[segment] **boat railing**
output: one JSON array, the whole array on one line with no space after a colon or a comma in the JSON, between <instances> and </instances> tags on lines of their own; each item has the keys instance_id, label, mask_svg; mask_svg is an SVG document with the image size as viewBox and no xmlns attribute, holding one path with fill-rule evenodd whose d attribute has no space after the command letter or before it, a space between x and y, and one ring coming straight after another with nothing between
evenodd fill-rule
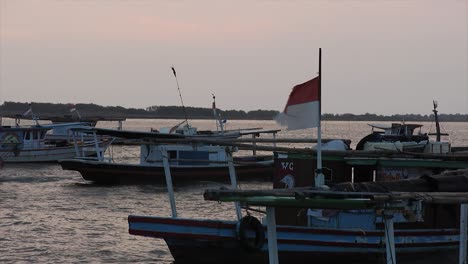
<instances>
[{"instance_id":1,"label":"boat railing","mask_svg":"<svg viewBox=\"0 0 468 264\"><path fill-rule=\"evenodd\" d=\"M225 165L229 163L229 161L227 160L219 160L199 159L171 159L170 157L169 161L170 163L179 162L195 163L206 164L216 164ZM258 161L243 161L233 160L232 162L235 164L241 165L245 165L258 164ZM162 163L164 159L147 159L146 162L151 163ZM270 163L274 160L265 160L265 163Z\"/></svg>"}]
</instances>

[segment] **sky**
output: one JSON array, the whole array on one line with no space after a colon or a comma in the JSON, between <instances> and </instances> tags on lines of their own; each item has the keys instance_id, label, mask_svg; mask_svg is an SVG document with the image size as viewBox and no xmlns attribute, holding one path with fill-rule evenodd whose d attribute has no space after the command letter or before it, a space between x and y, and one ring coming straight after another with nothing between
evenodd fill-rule
<instances>
[{"instance_id":1,"label":"sky","mask_svg":"<svg viewBox=\"0 0 468 264\"><path fill-rule=\"evenodd\" d=\"M224 110L282 110L293 86L318 76L318 49L322 47L322 112L340 114L431 114L433 100L438 100L440 113L453 114L468 114L468 0L278 0L274 1L218 0L208 1L132 0L0 0L0 101L71 103L93 103L101 105L143 108L154 105L181 105L171 66L175 67L181 92L185 106L211 107L212 94L216 95L217 107Z\"/></svg>"}]
</instances>

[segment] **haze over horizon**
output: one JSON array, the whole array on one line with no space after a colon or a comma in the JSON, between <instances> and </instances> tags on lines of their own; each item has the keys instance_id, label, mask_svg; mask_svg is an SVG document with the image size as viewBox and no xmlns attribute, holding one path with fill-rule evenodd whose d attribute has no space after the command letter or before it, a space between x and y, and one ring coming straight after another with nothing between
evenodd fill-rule
<instances>
[{"instance_id":1,"label":"haze over horizon","mask_svg":"<svg viewBox=\"0 0 468 264\"><path fill-rule=\"evenodd\" d=\"M322 47L322 112L340 114L431 114L433 100L439 101L439 112L446 114L468 114L468 0L415 0L373 1L369 0L265 1L142 1L0 0L0 101L71 103L94 103L99 105L141 108L156 105L181 105L171 66L175 66L185 106L211 107L211 94L215 93L218 108L225 110L282 110L293 86L315 77L318 70L318 48Z\"/></svg>"}]
</instances>

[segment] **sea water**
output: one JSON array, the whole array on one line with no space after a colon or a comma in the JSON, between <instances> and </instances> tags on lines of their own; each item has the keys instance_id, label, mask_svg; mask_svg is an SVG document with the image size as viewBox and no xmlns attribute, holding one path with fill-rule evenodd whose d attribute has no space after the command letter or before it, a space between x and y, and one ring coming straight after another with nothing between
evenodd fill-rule
<instances>
[{"instance_id":1,"label":"sea water","mask_svg":"<svg viewBox=\"0 0 468 264\"><path fill-rule=\"evenodd\" d=\"M127 218L129 214L140 215L171 216L171 211L165 186L157 185L126 185L102 186L84 181L78 172L62 170L58 164L6 164L0 172L0 263L86 263L90 262L97 263L173 263L173 258L163 240L129 235ZM194 218L235 219L235 212L233 203L220 203L204 200L202 195L205 189L225 186L221 183L201 182L196 184L175 186L176 203L179 217ZM329 121L322 123L323 138L334 138L351 139L353 148L360 139L371 132L366 122ZM447 138L454 146L468 146L468 123L442 123L443 131L451 135ZM152 128L169 127L178 124L181 120L127 120L124 124L124 129L148 131ZM115 146L109 149L116 161L127 161L138 162L140 149L136 146ZM227 129L258 127L266 129L280 129L273 121L228 121ZM315 128L295 131L281 131L276 137L292 138L315 137ZM189 120L190 124L201 130L216 129L216 123L211 120ZM273 184L262 182L241 183L241 189L271 188ZM424 123L423 132L434 132L435 128L434 124ZM111 122L100 122L99 127L113 128L118 125ZM298 144L302 147L310 145Z\"/></svg>"}]
</instances>

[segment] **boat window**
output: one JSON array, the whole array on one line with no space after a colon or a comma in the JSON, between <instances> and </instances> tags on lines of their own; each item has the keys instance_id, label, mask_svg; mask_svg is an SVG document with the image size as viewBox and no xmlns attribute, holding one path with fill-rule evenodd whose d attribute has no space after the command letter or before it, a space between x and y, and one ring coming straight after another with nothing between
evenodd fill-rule
<instances>
[{"instance_id":1,"label":"boat window","mask_svg":"<svg viewBox=\"0 0 468 264\"><path fill-rule=\"evenodd\" d=\"M24 136L25 140L29 140L31 137L30 133L32 132L25 132L25 138Z\"/></svg>"},{"instance_id":2,"label":"boat window","mask_svg":"<svg viewBox=\"0 0 468 264\"><path fill-rule=\"evenodd\" d=\"M168 151L169 157L169 159L177 159L177 151Z\"/></svg>"},{"instance_id":3,"label":"boat window","mask_svg":"<svg viewBox=\"0 0 468 264\"><path fill-rule=\"evenodd\" d=\"M32 139L38 139L38 131L33 131L33 133L32 131L33 135Z\"/></svg>"}]
</instances>

